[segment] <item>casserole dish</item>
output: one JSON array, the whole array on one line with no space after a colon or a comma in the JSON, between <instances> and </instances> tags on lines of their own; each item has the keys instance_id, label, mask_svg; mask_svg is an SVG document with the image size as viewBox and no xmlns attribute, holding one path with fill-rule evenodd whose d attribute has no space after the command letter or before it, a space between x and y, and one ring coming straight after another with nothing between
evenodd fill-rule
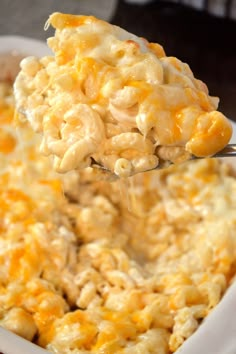
<instances>
[{"instance_id":1,"label":"casserole dish","mask_svg":"<svg viewBox=\"0 0 236 354\"><path fill-rule=\"evenodd\" d=\"M221 301L194 334L187 340L185 342L176 353L189 354L196 354L202 352L210 354L228 354L236 352L236 341L234 341L234 330L236 323L235 316L232 316L232 312L236 304L235 298L236 290L236 285L233 283ZM18 37L3 36L0 40L0 44L1 52L4 53L15 51L23 55L32 55L39 56L47 54L49 50L44 43L30 39ZM6 354L24 354L30 353L35 354L45 353L46 351L23 339L9 332L4 329L0 328L0 351ZM230 142L236 142L235 129L235 125L233 122L234 134ZM236 163L232 160L230 160L232 164Z\"/></svg>"}]
</instances>

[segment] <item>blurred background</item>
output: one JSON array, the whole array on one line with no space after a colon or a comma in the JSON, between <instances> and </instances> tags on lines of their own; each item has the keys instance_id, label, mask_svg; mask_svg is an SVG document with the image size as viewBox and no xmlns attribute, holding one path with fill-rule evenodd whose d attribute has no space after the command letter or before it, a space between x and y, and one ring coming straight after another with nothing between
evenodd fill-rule
<instances>
[{"instance_id":1,"label":"blurred background","mask_svg":"<svg viewBox=\"0 0 236 354\"><path fill-rule=\"evenodd\" d=\"M151 0L31 0L0 0L0 35L20 35L43 40L52 35L52 29L45 32L43 28L49 14L55 11L78 14L94 15L126 29L151 41L160 43L164 48L168 56L175 56L189 64L196 77L207 83L211 95L220 97L220 110L231 119L236 121L236 0L175 0L169 1Z\"/></svg>"}]
</instances>

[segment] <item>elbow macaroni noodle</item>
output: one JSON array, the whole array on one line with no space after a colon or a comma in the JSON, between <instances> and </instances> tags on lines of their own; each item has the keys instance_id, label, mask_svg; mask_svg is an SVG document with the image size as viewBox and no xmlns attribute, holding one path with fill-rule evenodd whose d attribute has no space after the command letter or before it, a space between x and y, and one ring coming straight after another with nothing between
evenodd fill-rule
<instances>
[{"instance_id":1,"label":"elbow macaroni noodle","mask_svg":"<svg viewBox=\"0 0 236 354\"><path fill-rule=\"evenodd\" d=\"M193 334L204 319L218 303L231 282L235 273L236 251L236 180L229 166L215 159L190 162L186 165L177 165L165 170L140 174L130 178L131 185L124 196L121 192L121 180L111 183L103 179L91 168L60 175L51 170L49 158L40 155L38 149L39 138L33 132L27 122L21 123L16 132L13 120L14 106L10 85L0 84L0 135L6 137L0 140L0 215L1 219L0 236L0 325L56 354L92 353L97 354L109 353L126 354L169 354L174 352ZM137 143L141 151L151 151L152 147L135 132L134 140L128 139L130 146ZM110 135L109 149L118 146L119 150L126 142L116 140L116 135ZM86 110L92 125L95 114L90 107L78 105L78 110ZM60 151L60 147L54 142L54 151ZM67 110L66 116L68 120L73 118ZM88 139L93 139L93 128ZM97 118L96 124L101 124L101 118ZM49 125L57 122L56 118Z\"/></svg>"},{"instance_id":2,"label":"elbow macaroni noodle","mask_svg":"<svg viewBox=\"0 0 236 354\"><path fill-rule=\"evenodd\" d=\"M48 44L54 55L39 59L31 57L24 59L21 63L21 71L15 82L15 94L18 110L26 115L34 130L42 134L41 152L54 156L54 169L60 173L91 166L93 160L119 176L124 177L143 171L157 167L160 159L166 159L165 147L167 148L169 161L176 162L188 159L191 154L204 157L212 155L223 148L231 138L231 126L223 114L217 111L218 99L208 95L208 90L205 84L195 78L188 65L173 57L167 57L159 44L154 44L91 16L78 16L55 13L50 16L48 23L56 29L55 36L48 39ZM179 151L177 159L174 152L177 146ZM160 146L163 153L159 155Z\"/></svg>"}]
</instances>

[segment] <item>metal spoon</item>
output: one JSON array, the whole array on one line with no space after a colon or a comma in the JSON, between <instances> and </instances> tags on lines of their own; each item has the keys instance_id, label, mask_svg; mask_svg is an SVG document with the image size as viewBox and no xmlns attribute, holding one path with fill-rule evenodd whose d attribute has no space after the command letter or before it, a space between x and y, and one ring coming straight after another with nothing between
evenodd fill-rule
<instances>
[{"instance_id":1,"label":"metal spoon","mask_svg":"<svg viewBox=\"0 0 236 354\"><path fill-rule=\"evenodd\" d=\"M213 155L206 158L215 158L236 157L236 144L228 144L225 148ZM173 161L160 159L158 164L155 168L145 171L146 172L154 170L158 170L164 168L166 168L175 163ZM114 172L110 171L109 169L104 166L103 166L96 161L92 158L92 160L91 167L100 169L101 170L105 173L115 176L118 178L118 176L116 176ZM188 158L189 159L184 161L184 162L192 160L203 159L207 157L199 157L192 155Z\"/></svg>"}]
</instances>

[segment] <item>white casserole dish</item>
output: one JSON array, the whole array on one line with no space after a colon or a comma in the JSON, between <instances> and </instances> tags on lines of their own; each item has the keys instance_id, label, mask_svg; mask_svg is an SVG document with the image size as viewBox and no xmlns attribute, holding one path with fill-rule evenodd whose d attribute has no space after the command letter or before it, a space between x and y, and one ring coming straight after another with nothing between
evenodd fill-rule
<instances>
[{"instance_id":1,"label":"white casserole dish","mask_svg":"<svg viewBox=\"0 0 236 354\"><path fill-rule=\"evenodd\" d=\"M236 339L235 335L236 321L236 317L234 314L234 310L236 307L236 283L234 283L228 290L220 303L212 312L198 329L183 345L175 354L197 354L201 353L208 354L236 354ZM5 53L14 52L25 55L43 56L51 53L50 52L46 44L40 41L18 36L0 36L0 53ZM0 327L0 352L7 354L44 354L48 352L41 348ZM233 136L231 142L236 143L236 123L232 122L234 130ZM236 160L228 159L233 165L236 169Z\"/></svg>"}]
</instances>

